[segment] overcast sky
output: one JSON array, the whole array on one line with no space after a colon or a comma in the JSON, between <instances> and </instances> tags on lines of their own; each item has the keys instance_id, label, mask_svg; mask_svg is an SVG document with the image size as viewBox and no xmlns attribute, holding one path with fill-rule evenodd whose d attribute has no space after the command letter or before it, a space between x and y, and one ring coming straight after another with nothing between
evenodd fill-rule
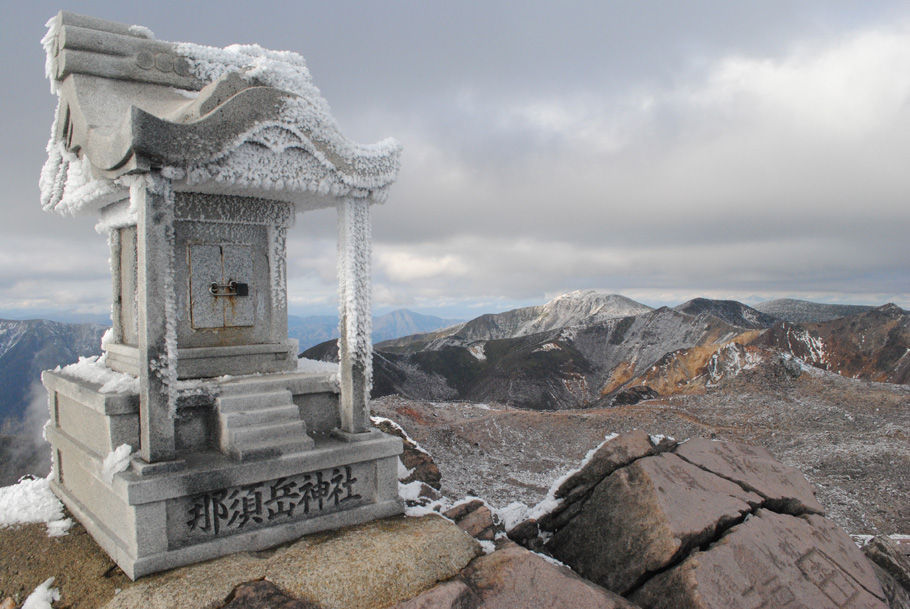
<instances>
[{"instance_id":1,"label":"overcast sky","mask_svg":"<svg viewBox=\"0 0 910 609\"><path fill-rule=\"evenodd\" d=\"M374 307L379 313L401 307L462 318L541 301L578 288L604 288L652 305L677 304L697 295L753 302L783 297L910 307L910 10L907 2L808 1L712 2L265 2L260 2L88 2L67 4L67 10L150 27L159 39L217 45L245 42L302 53L345 134L365 144L393 135L403 143L402 170L388 202L374 209ZM26 311L105 312L111 300L106 239L93 231L93 218L60 218L40 211L37 182L56 101L44 77L41 35L59 3L3 1L0 22L1 132L0 315ZM327 313L335 310L335 212L323 211L299 216L289 240L289 293L292 313Z\"/></svg>"}]
</instances>

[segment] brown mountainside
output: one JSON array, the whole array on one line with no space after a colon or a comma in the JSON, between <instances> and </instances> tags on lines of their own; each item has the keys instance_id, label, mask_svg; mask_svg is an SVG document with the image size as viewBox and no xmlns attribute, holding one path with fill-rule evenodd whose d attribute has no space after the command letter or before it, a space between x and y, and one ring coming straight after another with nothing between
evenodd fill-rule
<instances>
[{"instance_id":1,"label":"brown mountainside","mask_svg":"<svg viewBox=\"0 0 910 609\"><path fill-rule=\"evenodd\" d=\"M701 393L766 361L777 361L797 374L800 362L854 378L902 384L910 382L910 315L895 305L886 305L858 314L816 323L796 324L780 320L769 327L769 318L738 302L697 299L675 308L664 307L624 317L584 319L574 318L571 325L531 334L490 339L439 340L440 336L414 337L396 344L377 344L374 365L374 397L397 394L416 399L496 402L531 409L559 409L634 403L643 399ZM315 359L330 359L335 356L334 345L322 345L304 354Z\"/></svg>"}]
</instances>

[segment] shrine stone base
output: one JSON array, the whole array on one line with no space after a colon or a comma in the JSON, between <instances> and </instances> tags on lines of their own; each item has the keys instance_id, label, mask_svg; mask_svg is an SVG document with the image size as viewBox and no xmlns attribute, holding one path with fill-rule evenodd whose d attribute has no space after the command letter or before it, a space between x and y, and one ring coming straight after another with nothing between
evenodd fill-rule
<instances>
[{"instance_id":1,"label":"shrine stone base","mask_svg":"<svg viewBox=\"0 0 910 609\"><path fill-rule=\"evenodd\" d=\"M240 551L261 550L313 532L357 524L403 513L403 504L398 495L397 477L401 440L374 430L355 443L342 440L329 433L336 416L324 412L338 403L329 376L290 374L257 377L250 382L285 387L291 393L311 431L312 448L267 458L239 461L217 450L211 425L213 396L195 389L178 402L177 419L194 432L208 429L209 444L184 447L173 462L147 464L134 456L130 468L112 475L104 470L104 458L121 444L138 445L138 396L129 393L101 394L97 384L48 371L42 379L50 394L51 419L45 434L53 448L54 476L50 485L71 512L132 580L144 575Z\"/></svg>"}]
</instances>

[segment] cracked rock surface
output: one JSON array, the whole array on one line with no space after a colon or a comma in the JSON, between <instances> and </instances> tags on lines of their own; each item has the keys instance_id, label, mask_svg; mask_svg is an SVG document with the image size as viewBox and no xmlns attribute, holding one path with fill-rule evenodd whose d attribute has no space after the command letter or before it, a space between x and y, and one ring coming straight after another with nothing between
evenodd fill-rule
<instances>
[{"instance_id":1,"label":"cracked rock surface","mask_svg":"<svg viewBox=\"0 0 910 609\"><path fill-rule=\"evenodd\" d=\"M689 607L735 608L742 607L883 609L887 607L881 587L870 564L845 532L821 516L793 517L762 509L744 523L735 527L705 551L694 552L681 564L653 578L631 597L644 607L658 609Z\"/></svg>"},{"instance_id":2,"label":"cracked rock surface","mask_svg":"<svg viewBox=\"0 0 910 609\"><path fill-rule=\"evenodd\" d=\"M761 503L761 498L733 483L704 471L671 453L641 459L614 472L595 487L581 512L555 533L547 548L558 559L574 568L583 576L623 595L637 585L644 576L661 568L714 537L717 528L740 521Z\"/></svg>"},{"instance_id":3,"label":"cracked rock surface","mask_svg":"<svg viewBox=\"0 0 910 609\"><path fill-rule=\"evenodd\" d=\"M677 445L664 444L649 450L639 432L620 436L602 446L582 470L569 478L556 494L562 500L558 508L535 523L522 523L509 532L512 538L531 547L542 547L586 578L633 601L644 609L671 608L755 609L760 608L887 608L886 597L870 562L842 529L824 517L810 484L797 470L779 463L767 451L749 445L697 439Z\"/></svg>"},{"instance_id":4,"label":"cracked rock surface","mask_svg":"<svg viewBox=\"0 0 910 609\"><path fill-rule=\"evenodd\" d=\"M508 542L493 553L475 559L455 578L441 584L408 601L396 605L394 609L532 609L554 609L568 607L575 609L639 609L635 605L620 596L581 578L564 566L559 566L513 543Z\"/></svg>"}]
</instances>

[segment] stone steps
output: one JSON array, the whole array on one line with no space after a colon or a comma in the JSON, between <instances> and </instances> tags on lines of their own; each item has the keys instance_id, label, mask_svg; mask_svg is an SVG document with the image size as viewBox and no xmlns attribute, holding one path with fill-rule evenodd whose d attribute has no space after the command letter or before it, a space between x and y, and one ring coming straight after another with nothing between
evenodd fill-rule
<instances>
[{"instance_id":1,"label":"stone steps","mask_svg":"<svg viewBox=\"0 0 910 609\"><path fill-rule=\"evenodd\" d=\"M223 395L216 398L216 410L218 417L218 434L219 446L222 452L240 461L271 457L310 450L314 441L307 435L305 422L300 419L297 406L293 402L290 390L260 392Z\"/></svg>"},{"instance_id":2,"label":"stone steps","mask_svg":"<svg viewBox=\"0 0 910 609\"><path fill-rule=\"evenodd\" d=\"M286 440L306 435L306 427L304 422L300 420L295 420L242 426L226 430L229 444L234 445L243 445L264 442L270 440Z\"/></svg>"},{"instance_id":3,"label":"stone steps","mask_svg":"<svg viewBox=\"0 0 910 609\"><path fill-rule=\"evenodd\" d=\"M231 447L227 452L231 457L239 461L248 461L258 459L262 459L295 453L304 452L311 449L313 445L312 439L305 435L305 440L299 438L291 439L284 441L277 441L272 440L240 446Z\"/></svg>"},{"instance_id":4,"label":"stone steps","mask_svg":"<svg viewBox=\"0 0 910 609\"><path fill-rule=\"evenodd\" d=\"M299 413L296 404L286 404L280 406L259 408L259 410L227 412L223 413L220 420L227 429L247 426L274 423L297 419Z\"/></svg>"},{"instance_id":5,"label":"stone steps","mask_svg":"<svg viewBox=\"0 0 910 609\"><path fill-rule=\"evenodd\" d=\"M217 399L219 411L223 413L246 412L276 405L292 404L292 397L290 391L286 390L256 392L226 395L220 395Z\"/></svg>"}]
</instances>

